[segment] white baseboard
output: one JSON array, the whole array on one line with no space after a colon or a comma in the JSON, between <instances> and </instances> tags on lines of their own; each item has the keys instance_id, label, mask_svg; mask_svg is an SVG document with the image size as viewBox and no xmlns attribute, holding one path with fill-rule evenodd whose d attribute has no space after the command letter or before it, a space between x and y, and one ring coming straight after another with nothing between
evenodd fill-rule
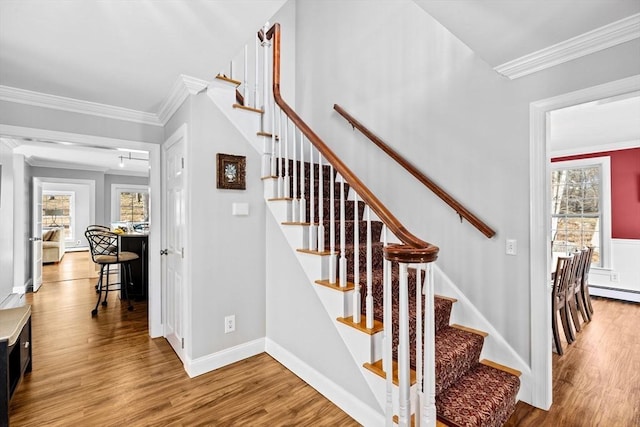
<instances>
[{"instance_id":1,"label":"white baseboard","mask_svg":"<svg viewBox=\"0 0 640 427\"><path fill-rule=\"evenodd\" d=\"M76 252L87 251L90 249L87 247L66 247L65 249L65 253L70 252Z\"/></svg>"},{"instance_id":2,"label":"white baseboard","mask_svg":"<svg viewBox=\"0 0 640 427\"><path fill-rule=\"evenodd\" d=\"M15 293L21 294L25 294L28 288L29 289L32 285L32 278L29 278L26 283L22 286L14 286L12 292Z\"/></svg>"},{"instance_id":3,"label":"white baseboard","mask_svg":"<svg viewBox=\"0 0 640 427\"><path fill-rule=\"evenodd\" d=\"M236 362L259 354L265 352L265 338L261 338L245 343L208 355L192 360L187 358L184 366L187 373L192 378Z\"/></svg>"},{"instance_id":4,"label":"white baseboard","mask_svg":"<svg viewBox=\"0 0 640 427\"><path fill-rule=\"evenodd\" d=\"M267 337L265 351L280 363L344 411L359 423L365 426L384 426L385 422L383 414L367 405L323 375L300 359Z\"/></svg>"},{"instance_id":5,"label":"white baseboard","mask_svg":"<svg viewBox=\"0 0 640 427\"><path fill-rule=\"evenodd\" d=\"M0 309L8 309L13 308L20 307L25 305L25 293L13 293L10 294L0 302Z\"/></svg>"},{"instance_id":6,"label":"white baseboard","mask_svg":"<svg viewBox=\"0 0 640 427\"><path fill-rule=\"evenodd\" d=\"M599 286L589 285L589 292L591 296L596 296L626 301L640 303L640 293L632 291L626 291L621 289L617 289Z\"/></svg>"}]
</instances>

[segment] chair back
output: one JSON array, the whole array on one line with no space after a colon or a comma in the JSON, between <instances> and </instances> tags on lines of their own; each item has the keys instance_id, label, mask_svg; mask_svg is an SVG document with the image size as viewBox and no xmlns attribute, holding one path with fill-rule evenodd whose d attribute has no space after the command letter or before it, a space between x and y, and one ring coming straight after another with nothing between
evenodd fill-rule
<instances>
[{"instance_id":1,"label":"chair back","mask_svg":"<svg viewBox=\"0 0 640 427\"><path fill-rule=\"evenodd\" d=\"M568 287L575 270L575 257L572 255L568 256L562 256L558 257L556 267L553 288L553 293L554 299L557 298L563 300L566 294L566 291Z\"/></svg>"},{"instance_id":2,"label":"chair back","mask_svg":"<svg viewBox=\"0 0 640 427\"><path fill-rule=\"evenodd\" d=\"M94 263L99 263L97 257L106 255L111 256L115 256L117 260L119 254L118 241L118 234L105 230L103 226L89 226L85 232L85 236L88 240L92 259ZM91 228L93 227L101 227L99 228Z\"/></svg>"},{"instance_id":3,"label":"chair back","mask_svg":"<svg viewBox=\"0 0 640 427\"><path fill-rule=\"evenodd\" d=\"M582 277L582 283L584 289L588 286L588 279L594 248L593 246L590 246L585 249L587 252L585 256L585 264Z\"/></svg>"}]
</instances>

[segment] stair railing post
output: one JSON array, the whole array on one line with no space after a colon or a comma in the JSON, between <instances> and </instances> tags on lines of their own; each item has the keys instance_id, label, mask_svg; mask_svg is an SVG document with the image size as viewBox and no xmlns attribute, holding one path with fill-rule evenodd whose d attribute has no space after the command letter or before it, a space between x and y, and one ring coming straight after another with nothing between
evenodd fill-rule
<instances>
[{"instance_id":1,"label":"stair railing post","mask_svg":"<svg viewBox=\"0 0 640 427\"><path fill-rule=\"evenodd\" d=\"M306 187L305 183L304 148L304 136L302 131L300 131L300 196L299 207L300 205L299 222L304 223L307 221L306 216L306 210L305 187Z\"/></svg>"},{"instance_id":2,"label":"stair railing post","mask_svg":"<svg viewBox=\"0 0 640 427\"><path fill-rule=\"evenodd\" d=\"M421 281L422 283L422 266L418 266L416 269L416 290L415 294L416 308L416 348L415 352L416 370L416 385L417 404L415 410L415 420L421 420L420 412L422 407L421 403L424 399L424 395L422 387L423 371L422 337L422 290Z\"/></svg>"},{"instance_id":3,"label":"stair railing post","mask_svg":"<svg viewBox=\"0 0 640 427\"><path fill-rule=\"evenodd\" d=\"M259 68L259 48L260 44L259 39L256 35L255 44L255 67L254 94L253 107L257 109L259 108ZM262 127L261 130L265 130Z\"/></svg>"},{"instance_id":4,"label":"stair railing post","mask_svg":"<svg viewBox=\"0 0 640 427\"><path fill-rule=\"evenodd\" d=\"M299 222L299 205L298 190L297 186L298 182L296 153L297 151L296 146L297 146L295 138L295 125L291 124L294 126L292 134L293 139L291 144L292 146L292 156L293 170L292 174L293 182L293 190L292 213L291 218L293 222Z\"/></svg>"},{"instance_id":5,"label":"stair railing post","mask_svg":"<svg viewBox=\"0 0 640 427\"><path fill-rule=\"evenodd\" d=\"M435 383L435 324L434 301L434 271L432 263L428 263L425 267L425 285L423 289L425 304L424 329L425 343L424 358L423 388L424 396L422 400L421 417L421 426L436 426Z\"/></svg>"},{"instance_id":6,"label":"stair railing post","mask_svg":"<svg viewBox=\"0 0 640 427\"><path fill-rule=\"evenodd\" d=\"M244 48L244 59L243 82L243 93L244 105L248 106L249 104L248 91L248 47L245 43Z\"/></svg>"},{"instance_id":7,"label":"stair railing post","mask_svg":"<svg viewBox=\"0 0 640 427\"><path fill-rule=\"evenodd\" d=\"M399 410L398 409L399 427L406 427L410 426L410 385L409 339L408 292L408 277L407 264L399 261L399 334L398 357Z\"/></svg>"},{"instance_id":8,"label":"stair railing post","mask_svg":"<svg viewBox=\"0 0 640 427\"><path fill-rule=\"evenodd\" d=\"M372 262L372 239L371 226L370 209L368 204L365 209L366 215L366 230L367 234L366 239L366 279L367 293L365 301L366 317L366 326L368 329L372 329L374 325L374 315L372 283L373 283Z\"/></svg>"},{"instance_id":9,"label":"stair railing post","mask_svg":"<svg viewBox=\"0 0 640 427\"><path fill-rule=\"evenodd\" d=\"M347 287L347 270L346 247L345 218L345 186L344 179L341 175L340 180L340 225L339 223L340 231L340 252L341 250L339 265L339 283L340 287Z\"/></svg>"},{"instance_id":10,"label":"stair railing post","mask_svg":"<svg viewBox=\"0 0 640 427\"><path fill-rule=\"evenodd\" d=\"M310 162L309 171L309 183L310 181L309 190L310 215L309 224L309 249L314 251L317 247L317 226L315 222L315 177L314 156L313 151L315 150L311 141L309 141Z\"/></svg>"},{"instance_id":11,"label":"stair railing post","mask_svg":"<svg viewBox=\"0 0 640 427\"><path fill-rule=\"evenodd\" d=\"M318 195L318 218L319 218L317 230L317 250L322 253L325 249L325 237L324 214L324 205L323 201L324 195L324 172L322 154L318 151L318 180L319 184Z\"/></svg>"},{"instance_id":12,"label":"stair railing post","mask_svg":"<svg viewBox=\"0 0 640 427\"><path fill-rule=\"evenodd\" d=\"M337 266L337 256L335 250L335 201L335 172L333 166L330 164L330 189L329 204L330 226L330 250L331 254L329 256L329 284L336 284Z\"/></svg>"},{"instance_id":13,"label":"stair railing post","mask_svg":"<svg viewBox=\"0 0 640 427\"><path fill-rule=\"evenodd\" d=\"M353 315L353 322L358 325L361 321L361 297L360 275L359 242L360 242L359 229L358 194L354 192L354 237L353 246L354 244L354 249L353 272L354 276Z\"/></svg>"},{"instance_id":14,"label":"stair railing post","mask_svg":"<svg viewBox=\"0 0 640 427\"><path fill-rule=\"evenodd\" d=\"M283 183L284 179L283 162L282 125L283 117L283 112L274 104L274 112L274 116L277 116L277 136L276 134L275 125L272 131L272 137L276 140L278 140L278 161L277 196L278 198L282 198L284 194ZM277 115L276 112L280 112ZM278 138L279 136L280 140Z\"/></svg>"},{"instance_id":15,"label":"stair railing post","mask_svg":"<svg viewBox=\"0 0 640 427\"><path fill-rule=\"evenodd\" d=\"M383 323L384 327L383 348L383 369L385 373L386 396L385 407L385 426L390 427L394 425L393 418L393 347L393 331L391 273L391 262L385 258L383 262ZM387 247L388 237L388 228L383 224L382 238L383 236L383 246Z\"/></svg>"},{"instance_id":16,"label":"stair railing post","mask_svg":"<svg viewBox=\"0 0 640 427\"><path fill-rule=\"evenodd\" d=\"M281 131L280 136L280 144L283 145L283 137L284 139L284 171L283 187L284 191L283 196L287 198L291 197L291 191L290 184L291 186L289 171L289 155L288 132L288 128L289 118L285 114L283 118L284 122L284 132Z\"/></svg>"}]
</instances>

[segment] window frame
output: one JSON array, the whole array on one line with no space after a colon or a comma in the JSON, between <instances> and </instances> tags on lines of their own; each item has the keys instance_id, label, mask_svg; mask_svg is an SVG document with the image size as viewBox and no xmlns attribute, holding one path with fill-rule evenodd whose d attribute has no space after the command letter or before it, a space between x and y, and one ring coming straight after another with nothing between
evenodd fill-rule
<instances>
[{"instance_id":1,"label":"window frame","mask_svg":"<svg viewBox=\"0 0 640 427\"><path fill-rule=\"evenodd\" d=\"M57 190L42 190L42 197L43 209L44 211L44 196L69 196L69 232L70 236L65 236L65 242L75 242L75 222L76 216L75 195L75 191ZM45 226L43 222L43 228L49 226ZM43 211L42 216L45 216Z\"/></svg>"},{"instance_id":2,"label":"window frame","mask_svg":"<svg viewBox=\"0 0 640 427\"><path fill-rule=\"evenodd\" d=\"M574 169L592 167L600 167L601 176L600 195L600 254L601 266L593 265L591 269L602 269L607 270L611 269L611 177L610 156L602 156L571 160L555 161L551 163L551 175L555 170ZM554 215L550 212L550 227L549 229L552 233L552 222Z\"/></svg>"},{"instance_id":3,"label":"window frame","mask_svg":"<svg viewBox=\"0 0 640 427\"><path fill-rule=\"evenodd\" d=\"M123 222L119 220L120 207L120 203L121 193L133 192L134 193L146 193L148 198L150 195L150 189L148 185L122 184L111 184L111 223L116 223ZM150 210L150 206L148 206L148 210ZM146 215L149 216L149 211Z\"/></svg>"}]
</instances>

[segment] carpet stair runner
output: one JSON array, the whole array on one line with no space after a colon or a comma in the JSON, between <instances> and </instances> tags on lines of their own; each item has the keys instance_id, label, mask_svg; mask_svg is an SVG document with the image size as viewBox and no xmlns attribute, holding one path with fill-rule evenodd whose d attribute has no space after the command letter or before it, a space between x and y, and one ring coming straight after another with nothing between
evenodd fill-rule
<instances>
[{"instance_id":1,"label":"carpet stair runner","mask_svg":"<svg viewBox=\"0 0 640 427\"><path fill-rule=\"evenodd\" d=\"M503 426L515 409L516 399L520 384L518 372L493 363L479 360L486 334L450 324L450 315L454 299L436 296L434 301L435 317L436 403L438 420L445 425L471 427ZM381 241L382 222L371 220L374 317L379 322L383 322L383 245ZM360 269L359 273L363 318L365 313L366 281L366 242L367 236L366 223L363 219L364 203L358 201L358 214ZM355 225L354 216L355 201L345 200L346 232L347 281L354 283L353 263L355 250L353 242ZM417 274L415 270L409 268L409 307L411 355L411 369L415 371L416 299ZM329 243L330 224L328 219L330 203L329 194L329 179L331 172L329 166L323 166L323 199L326 252L330 250ZM398 342L398 263L392 263L392 270L394 335L393 339L394 359ZM339 254L339 232L340 184L335 182L336 250ZM307 223L310 219L310 208L308 200L310 196L309 167L308 161L305 165L305 196L307 200ZM314 195L319 195L318 165L314 165ZM319 209L316 205L313 223L319 223ZM369 367L375 372L380 372L381 361L377 361L378 368ZM293 172L293 161L289 160L289 174ZM345 183L345 199L349 188ZM299 188L295 198L301 197ZM293 184L289 194L293 196ZM296 166L299 174L300 161Z\"/></svg>"}]
</instances>

